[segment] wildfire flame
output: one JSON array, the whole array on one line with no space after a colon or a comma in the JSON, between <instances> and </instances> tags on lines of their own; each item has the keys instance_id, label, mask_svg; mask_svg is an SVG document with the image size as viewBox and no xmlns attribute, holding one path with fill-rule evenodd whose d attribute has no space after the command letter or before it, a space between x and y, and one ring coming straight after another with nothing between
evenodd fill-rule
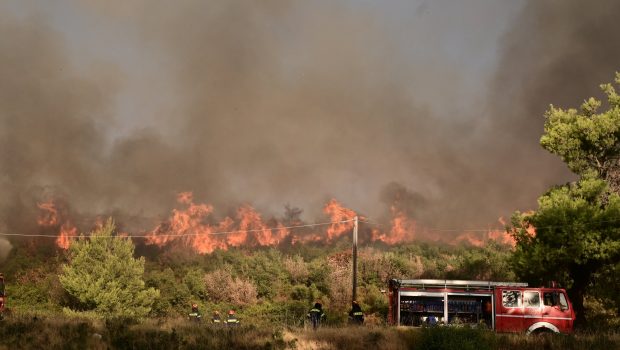
<instances>
[{"instance_id":1,"label":"wildfire flame","mask_svg":"<svg viewBox=\"0 0 620 350\"><path fill-rule=\"evenodd\" d=\"M343 207L339 202L332 198L325 206L323 210L325 214L329 215L333 223L330 226L327 230L327 240L330 241L340 236L346 232L353 229L354 223L352 221L357 214L353 210ZM347 222L340 222L345 221Z\"/></svg>"},{"instance_id":2,"label":"wildfire flame","mask_svg":"<svg viewBox=\"0 0 620 350\"><path fill-rule=\"evenodd\" d=\"M231 247L250 246L276 246L284 242L292 244L301 244L313 242L331 242L350 233L354 225L353 219L357 216L362 223L367 220L363 217L334 199L325 204L323 211L331 220L327 229L316 228L300 230L291 230L276 219L265 220L251 205L243 205L238 208L234 217L227 217L218 221L213 217L214 207L204 203L195 203L192 192L182 192L177 195L178 208L173 209L169 218L147 232L146 243L161 246L172 244L182 244L201 254L210 253L218 249L225 250ZM440 236L430 231L418 230L416 221L409 217L396 202L390 209L391 216L389 229L372 228L368 241L384 243L390 245L421 239L428 241L440 241ZM58 234L55 244L66 250L77 235L77 228L67 219L66 210L61 210L55 201L38 202L40 213L37 221L40 226L49 229L57 230ZM454 244L463 242L480 247L491 241L515 247L515 240L506 231L489 229L485 232L466 232L459 235L451 242ZM531 235L536 235L533 227L528 229ZM499 223L506 225L500 217ZM132 236L128 232L124 236Z\"/></svg>"},{"instance_id":3,"label":"wildfire flame","mask_svg":"<svg viewBox=\"0 0 620 350\"><path fill-rule=\"evenodd\" d=\"M383 233L375 228L372 233L373 240L383 242L391 245L402 242L413 241L416 231L416 222L413 220L407 217L403 211L399 210L394 205L390 207L392 215L391 224L391 229L387 233Z\"/></svg>"},{"instance_id":4,"label":"wildfire flame","mask_svg":"<svg viewBox=\"0 0 620 350\"><path fill-rule=\"evenodd\" d=\"M72 240L77 236L77 228L63 215L54 201L51 200L46 202L37 203L37 205L40 210L39 218L36 220L41 227L58 230L58 236L55 243L62 249L68 249Z\"/></svg>"},{"instance_id":5,"label":"wildfire flame","mask_svg":"<svg viewBox=\"0 0 620 350\"><path fill-rule=\"evenodd\" d=\"M165 222L157 226L149 235L147 243L161 246L173 241L180 241L189 246L199 253L210 253L217 249L224 249L246 245L270 246L278 244L289 235L289 231L280 222L271 227L267 224L256 210L247 204L238 208L236 217L237 221L227 217L215 225L209 224L213 211L212 205L194 203L192 193L184 192L177 195L177 202L186 208L173 210L171 217ZM216 234L223 232L228 234Z\"/></svg>"},{"instance_id":6,"label":"wildfire flame","mask_svg":"<svg viewBox=\"0 0 620 350\"><path fill-rule=\"evenodd\" d=\"M512 247L516 247L516 240L511 236L507 230L490 229L485 232L469 232L463 233L456 238L456 242L466 242L474 246L481 247L487 244L488 241L493 241L504 245L508 245ZM505 226L506 224L505 220L501 217L497 220L501 225ZM535 235L535 229L532 227L528 228L528 233Z\"/></svg>"}]
</instances>

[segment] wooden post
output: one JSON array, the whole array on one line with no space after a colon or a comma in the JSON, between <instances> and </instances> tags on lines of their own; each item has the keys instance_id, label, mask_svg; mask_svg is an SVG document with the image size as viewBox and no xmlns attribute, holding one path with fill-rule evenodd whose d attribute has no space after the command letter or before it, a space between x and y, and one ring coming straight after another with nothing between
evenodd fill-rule
<instances>
[{"instance_id":1,"label":"wooden post","mask_svg":"<svg viewBox=\"0 0 620 350\"><path fill-rule=\"evenodd\" d=\"M357 252L358 230L358 218L356 215L354 219L353 236L352 257L353 261L352 274L352 301L356 300L357 275Z\"/></svg>"}]
</instances>

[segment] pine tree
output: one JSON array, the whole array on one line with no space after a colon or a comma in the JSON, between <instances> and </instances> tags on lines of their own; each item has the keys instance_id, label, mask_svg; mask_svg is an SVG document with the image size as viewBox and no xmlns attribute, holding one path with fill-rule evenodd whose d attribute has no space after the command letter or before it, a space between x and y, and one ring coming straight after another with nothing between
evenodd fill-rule
<instances>
[{"instance_id":1,"label":"pine tree","mask_svg":"<svg viewBox=\"0 0 620 350\"><path fill-rule=\"evenodd\" d=\"M133 258L134 246L130 239L112 235L116 227L111 219L107 223L87 237L82 236L76 241L71 244L69 254L69 263L62 266L63 271L60 277L60 282L69 294L79 300L76 311L92 311L103 317L126 317L139 318L144 317L150 312L152 303L159 295L159 291L153 288L145 288L145 283L143 279L145 261L143 257L137 259Z\"/></svg>"},{"instance_id":2,"label":"pine tree","mask_svg":"<svg viewBox=\"0 0 620 350\"><path fill-rule=\"evenodd\" d=\"M584 298L589 289L610 268L620 263L620 97L611 84L605 84L600 86L607 97L609 109L599 113L602 102L593 98L586 100L579 111L575 109L566 110L553 107L546 113L545 132L541 139L541 145L550 152L559 156L580 179L576 182L553 188L538 199L539 208L536 212L525 215L517 213L513 216L514 236L518 244L512 260L516 275L535 285L539 285L546 281L555 280L560 282L566 287L576 312L578 325L585 323ZM616 283L601 285L597 289L609 289L610 294L617 295L618 282L616 278ZM620 84L620 74L616 73L616 83ZM535 227L535 234L527 230ZM620 310L620 305L615 309Z\"/></svg>"}]
</instances>

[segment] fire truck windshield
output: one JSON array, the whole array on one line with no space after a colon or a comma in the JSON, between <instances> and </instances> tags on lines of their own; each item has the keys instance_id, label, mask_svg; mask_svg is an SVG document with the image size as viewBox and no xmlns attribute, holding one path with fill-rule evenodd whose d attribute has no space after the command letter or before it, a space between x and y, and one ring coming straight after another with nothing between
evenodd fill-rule
<instances>
[{"instance_id":1,"label":"fire truck windshield","mask_svg":"<svg viewBox=\"0 0 620 350\"><path fill-rule=\"evenodd\" d=\"M568 304L565 296L564 293L559 292L555 291L556 292L545 292L543 296L544 304L546 306L559 306L561 310L567 310L568 308Z\"/></svg>"}]
</instances>

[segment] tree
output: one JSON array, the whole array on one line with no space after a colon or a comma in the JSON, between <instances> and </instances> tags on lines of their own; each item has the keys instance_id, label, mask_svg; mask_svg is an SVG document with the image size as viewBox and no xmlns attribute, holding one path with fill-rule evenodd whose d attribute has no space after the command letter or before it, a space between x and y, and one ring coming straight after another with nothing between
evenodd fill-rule
<instances>
[{"instance_id":1,"label":"tree","mask_svg":"<svg viewBox=\"0 0 620 350\"><path fill-rule=\"evenodd\" d=\"M593 171L601 178L607 181L612 192L620 193L620 96L616 92L612 84L602 84L601 88L607 97L609 109L602 113L596 113L602 104L600 100L590 98L582 104L580 112L575 109L564 110L553 106L546 113L545 132L541 139L541 145L550 152L561 157L571 170L577 174L582 175ZM616 73L615 83L620 84L620 73Z\"/></svg>"},{"instance_id":2,"label":"tree","mask_svg":"<svg viewBox=\"0 0 620 350\"><path fill-rule=\"evenodd\" d=\"M541 145L550 152L561 157L572 171L581 177L576 182L553 188L538 199L538 211L528 214L515 213L512 220L514 236L517 242L512 264L518 276L535 285L539 285L550 280L556 280L566 286L576 312L578 325L585 323L584 298L589 288L610 265L616 265L620 258L620 164L618 158L620 154L620 98L611 84L605 84L600 86L607 96L609 109L601 113L596 113L602 103L592 97L583 103L580 112L574 109L563 110L552 106L546 114L545 132L541 139ZM616 74L616 82L620 85L620 74Z\"/></svg>"},{"instance_id":3,"label":"tree","mask_svg":"<svg viewBox=\"0 0 620 350\"><path fill-rule=\"evenodd\" d=\"M594 282L595 276L610 264L617 262L620 257L620 196L614 194L609 197L606 205L603 205L603 194L607 187L605 181L595 178L583 178L579 182L553 189L539 199L539 208L535 213L527 214L518 213L513 216L514 234L517 243L512 263L517 275L533 285L541 285L551 280L559 282L566 287L578 318L578 324L584 324L584 297L589 286ZM531 227L535 227L535 235L527 228Z\"/></svg>"},{"instance_id":4,"label":"tree","mask_svg":"<svg viewBox=\"0 0 620 350\"><path fill-rule=\"evenodd\" d=\"M143 257L137 259L133 258L134 246L130 239L112 235L116 227L111 219L104 225L95 231L87 238L83 236L71 244L69 252L69 263L62 266L62 273L60 277L60 282L67 292L78 300L78 311L93 311L97 314L104 317L125 317L140 318L145 316L150 312L152 303L159 295L159 291L153 288L145 288L145 283L143 279L145 261Z\"/></svg>"}]
</instances>

